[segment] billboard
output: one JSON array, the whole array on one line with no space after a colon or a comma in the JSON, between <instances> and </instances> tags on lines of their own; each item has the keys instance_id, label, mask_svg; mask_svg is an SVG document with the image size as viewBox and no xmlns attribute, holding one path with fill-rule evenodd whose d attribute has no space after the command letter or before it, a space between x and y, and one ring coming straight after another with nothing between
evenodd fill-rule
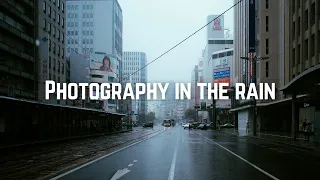
<instances>
[{"instance_id":1,"label":"billboard","mask_svg":"<svg viewBox=\"0 0 320 180\"><path fill-rule=\"evenodd\" d=\"M213 77L214 75L214 83L229 83L230 85L230 67L225 67L223 68L215 69L214 72Z\"/></svg>"},{"instance_id":2,"label":"billboard","mask_svg":"<svg viewBox=\"0 0 320 180\"><path fill-rule=\"evenodd\" d=\"M223 30L223 18L221 17L218 18L213 21L212 31L213 30Z\"/></svg>"},{"instance_id":3,"label":"billboard","mask_svg":"<svg viewBox=\"0 0 320 180\"><path fill-rule=\"evenodd\" d=\"M106 54L106 53L97 52L91 57L90 64L90 69L100 69L98 70L114 73L118 73L116 72L117 62L117 58L111 55Z\"/></svg>"}]
</instances>

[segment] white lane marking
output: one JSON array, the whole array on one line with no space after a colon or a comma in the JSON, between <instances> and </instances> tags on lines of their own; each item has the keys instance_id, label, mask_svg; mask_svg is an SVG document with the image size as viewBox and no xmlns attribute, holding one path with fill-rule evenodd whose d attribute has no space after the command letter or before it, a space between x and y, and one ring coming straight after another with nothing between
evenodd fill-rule
<instances>
[{"instance_id":1,"label":"white lane marking","mask_svg":"<svg viewBox=\"0 0 320 180\"><path fill-rule=\"evenodd\" d=\"M118 170L110 180L116 180L123 176L129 172L131 171L126 168L122 170Z\"/></svg>"},{"instance_id":2,"label":"white lane marking","mask_svg":"<svg viewBox=\"0 0 320 180\"><path fill-rule=\"evenodd\" d=\"M135 160L132 162L137 162L139 160Z\"/></svg>"},{"instance_id":3,"label":"white lane marking","mask_svg":"<svg viewBox=\"0 0 320 180\"><path fill-rule=\"evenodd\" d=\"M177 139L176 145L173 156L170 170L168 180L172 180L174 179L175 167L176 164L177 152L179 139L180 135Z\"/></svg>"},{"instance_id":4,"label":"white lane marking","mask_svg":"<svg viewBox=\"0 0 320 180\"><path fill-rule=\"evenodd\" d=\"M56 180L67 175L76 171L84 167L94 163L98 161L111 155L128 148L142 142L147 140L165 131L160 131L160 132L153 135L149 136L145 139L142 140L129 145L120 149L110 153L101 157L84 164L71 170L59 175L52 178L49 180Z\"/></svg>"},{"instance_id":5,"label":"white lane marking","mask_svg":"<svg viewBox=\"0 0 320 180\"><path fill-rule=\"evenodd\" d=\"M132 164L127 165L130 167L134 165Z\"/></svg>"},{"instance_id":6,"label":"white lane marking","mask_svg":"<svg viewBox=\"0 0 320 180\"><path fill-rule=\"evenodd\" d=\"M250 162L240 156L236 154L230 150L226 148L218 143L206 137L205 137L206 139L222 148L232 154L240 159L253 167L266 175L271 178L275 180L279 180L279 179L267 172L257 166Z\"/></svg>"}]
</instances>

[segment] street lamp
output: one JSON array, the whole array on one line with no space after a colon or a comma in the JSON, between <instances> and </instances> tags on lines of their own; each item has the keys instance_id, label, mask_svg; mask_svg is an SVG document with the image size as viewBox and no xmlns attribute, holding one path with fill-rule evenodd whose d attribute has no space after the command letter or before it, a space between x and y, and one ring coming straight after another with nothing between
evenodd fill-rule
<instances>
[{"instance_id":1,"label":"street lamp","mask_svg":"<svg viewBox=\"0 0 320 180\"><path fill-rule=\"evenodd\" d=\"M253 77L252 82L253 83L256 85L256 62L262 60L266 60L270 58L271 57L259 57L256 56L252 57L239 57L244 60L248 60L252 61L252 79ZM257 126L256 119L257 119L256 100L254 96L253 99L253 135L256 136L257 132Z\"/></svg>"}]
</instances>

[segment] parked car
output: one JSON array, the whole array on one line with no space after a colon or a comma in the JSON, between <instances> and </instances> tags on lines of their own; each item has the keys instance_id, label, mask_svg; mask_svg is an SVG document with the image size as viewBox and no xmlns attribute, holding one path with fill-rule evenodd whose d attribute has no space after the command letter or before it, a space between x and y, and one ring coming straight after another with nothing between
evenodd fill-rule
<instances>
[{"instance_id":1,"label":"parked car","mask_svg":"<svg viewBox=\"0 0 320 180\"><path fill-rule=\"evenodd\" d=\"M206 124L200 124L200 125L196 127L196 129L207 130L208 128Z\"/></svg>"},{"instance_id":2,"label":"parked car","mask_svg":"<svg viewBox=\"0 0 320 180\"><path fill-rule=\"evenodd\" d=\"M185 124L181 126L185 129L188 129L190 125L189 123Z\"/></svg>"},{"instance_id":3,"label":"parked car","mask_svg":"<svg viewBox=\"0 0 320 180\"><path fill-rule=\"evenodd\" d=\"M144 128L151 127L153 128L153 123L147 123L143 125Z\"/></svg>"},{"instance_id":4,"label":"parked car","mask_svg":"<svg viewBox=\"0 0 320 180\"><path fill-rule=\"evenodd\" d=\"M221 125L221 128L234 128L234 125L230 123L225 123L227 124Z\"/></svg>"},{"instance_id":5,"label":"parked car","mask_svg":"<svg viewBox=\"0 0 320 180\"><path fill-rule=\"evenodd\" d=\"M131 124L134 126L132 127L137 127L139 126L135 123Z\"/></svg>"}]
</instances>

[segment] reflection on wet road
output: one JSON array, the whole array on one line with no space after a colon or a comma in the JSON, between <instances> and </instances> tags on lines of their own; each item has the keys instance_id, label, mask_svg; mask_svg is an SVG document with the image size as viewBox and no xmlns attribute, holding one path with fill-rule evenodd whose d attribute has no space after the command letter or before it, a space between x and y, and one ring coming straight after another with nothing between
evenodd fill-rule
<instances>
[{"instance_id":1,"label":"reflection on wet road","mask_svg":"<svg viewBox=\"0 0 320 180\"><path fill-rule=\"evenodd\" d=\"M231 137L222 133L216 133L212 131L201 131L185 130L180 127L175 127L171 128L165 128L162 133L147 140L134 145L92 163L75 171L67 172L60 176L60 179L75 179L80 180L95 179L99 180L112 179L117 179L130 180L134 179L143 180L162 180L166 179L170 180L203 179L243 179L247 180L280 179L305 179L309 176L317 177L317 171L316 167L320 167L316 158L301 151L294 151L289 148L258 141Z\"/></svg>"}]
</instances>

